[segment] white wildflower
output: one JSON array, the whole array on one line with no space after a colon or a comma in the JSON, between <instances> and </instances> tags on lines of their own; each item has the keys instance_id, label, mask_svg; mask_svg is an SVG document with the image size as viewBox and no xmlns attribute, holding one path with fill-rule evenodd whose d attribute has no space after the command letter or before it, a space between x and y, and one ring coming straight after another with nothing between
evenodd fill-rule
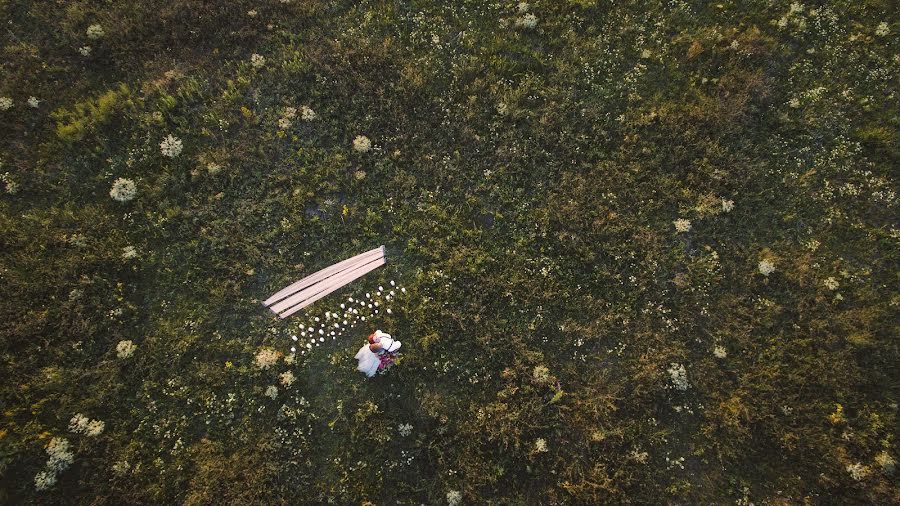
<instances>
[{"instance_id":1,"label":"white wildflower","mask_svg":"<svg viewBox=\"0 0 900 506\"><path fill-rule=\"evenodd\" d=\"M530 6L527 2L521 1L523 2L519 2L517 6L518 10L520 13L524 13L528 12Z\"/></svg>"},{"instance_id":2,"label":"white wildflower","mask_svg":"<svg viewBox=\"0 0 900 506\"><path fill-rule=\"evenodd\" d=\"M548 368L542 365L534 366L533 373L533 378L536 382L541 383L545 383L549 380L550 376L550 372Z\"/></svg>"},{"instance_id":3,"label":"white wildflower","mask_svg":"<svg viewBox=\"0 0 900 506\"><path fill-rule=\"evenodd\" d=\"M286 371L279 376L281 384L285 386L289 386L295 381L295 377L291 371Z\"/></svg>"},{"instance_id":4,"label":"white wildflower","mask_svg":"<svg viewBox=\"0 0 900 506\"><path fill-rule=\"evenodd\" d=\"M46 470L40 472L36 475L34 479L35 485L36 490L41 491L45 490L53 486L56 482L57 478L55 473Z\"/></svg>"},{"instance_id":5,"label":"white wildflower","mask_svg":"<svg viewBox=\"0 0 900 506\"><path fill-rule=\"evenodd\" d=\"M716 358L722 359L726 358L727 354L727 353L726 349L722 346L717 344L714 348L713 353Z\"/></svg>"},{"instance_id":6,"label":"white wildflower","mask_svg":"<svg viewBox=\"0 0 900 506\"><path fill-rule=\"evenodd\" d=\"M801 104L800 103L799 99L795 97L796 98L793 98L788 101L788 105L792 108L799 108Z\"/></svg>"},{"instance_id":7,"label":"white wildflower","mask_svg":"<svg viewBox=\"0 0 900 506\"><path fill-rule=\"evenodd\" d=\"M91 420L88 425L85 433L90 436L95 437L101 434L104 430L105 426L105 422L98 420Z\"/></svg>"},{"instance_id":8,"label":"white wildflower","mask_svg":"<svg viewBox=\"0 0 900 506\"><path fill-rule=\"evenodd\" d=\"M182 152L183 146L182 141L171 134L166 137L163 140L160 144L161 153L165 156L171 158L175 158Z\"/></svg>"},{"instance_id":9,"label":"white wildflower","mask_svg":"<svg viewBox=\"0 0 900 506\"><path fill-rule=\"evenodd\" d=\"M27 101L28 105L33 108L38 108L40 103L40 101L37 97L31 96Z\"/></svg>"},{"instance_id":10,"label":"white wildflower","mask_svg":"<svg viewBox=\"0 0 900 506\"><path fill-rule=\"evenodd\" d=\"M681 364L675 363L671 363L668 372L675 388L682 391L687 390L690 386L687 379L686 368Z\"/></svg>"},{"instance_id":11,"label":"white wildflower","mask_svg":"<svg viewBox=\"0 0 900 506\"><path fill-rule=\"evenodd\" d=\"M890 31L890 30L887 23L885 22L881 22L877 27L874 33L878 36L887 36Z\"/></svg>"},{"instance_id":12,"label":"white wildflower","mask_svg":"<svg viewBox=\"0 0 900 506\"><path fill-rule=\"evenodd\" d=\"M534 444L534 452L538 453L547 452L548 448L546 440L542 438L538 438Z\"/></svg>"},{"instance_id":13,"label":"white wildflower","mask_svg":"<svg viewBox=\"0 0 900 506\"><path fill-rule=\"evenodd\" d=\"M275 385L270 385L266 390L264 395L271 398L271 399L275 399L277 397L278 393L278 389Z\"/></svg>"},{"instance_id":14,"label":"white wildflower","mask_svg":"<svg viewBox=\"0 0 900 506\"><path fill-rule=\"evenodd\" d=\"M690 231L692 226L690 221L686 219L681 218L674 221L673 222L677 233L681 233Z\"/></svg>"},{"instance_id":15,"label":"white wildflower","mask_svg":"<svg viewBox=\"0 0 900 506\"><path fill-rule=\"evenodd\" d=\"M723 212L729 212L733 210L734 208L734 201L732 200L728 200L722 199L722 208Z\"/></svg>"},{"instance_id":16,"label":"white wildflower","mask_svg":"<svg viewBox=\"0 0 900 506\"><path fill-rule=\"evenodd\" d=\"M370 150L372 145L370 140L367 136L359 135L353 141L353 147L355 151L362 152L366 152Z\"/></svg>"},{"instance_id":17,"label":"white wildflower","mask_svg":"<svg viewBox=\"0 0 900 506\"><path fill-rule=\"evenodd\" d=\"M846 468L847 471L854 480L859 481L867 477L870 473L870 468L858 462L857 463L849 465Z\"/></svg>"},{"instance_id":18,"label":"white wildflower","mask_svg":"<svg viewBox=\"0 0 900 506\"><path fill-rule=\"evenodd\" d=\"M57 472L65 469L73 462L74 458L73 453L69 451L69 443L65 438L53 437L49 443L46 451L50 457L47 463L48 469Z\"/></svg>"},{"instance_id":19,"label":"white wildflower","mask_svg":"<svg viewBox=\"0 0 900 506\"><path fill-rule=\"evenodd\" d=\"M301 106L300 110L301 118L305 121L311 121L316 119L317 115L310 107L306 106Z\"/></svg>"},{"instance_id":20,"label":"white wildflower","mask_svg":"<svg viewBox=\"0 0 900 506\"><path fill-rule=\"evenodd\" d=\"M7 97L3 96L5 97L0 97L0 110L4 111L8 110L13 106L13 102L11 98Z\"/></svg>"},{"instance_id":21,"label":"white wildflower","mask_svg":"<svg viewBox=\"0 0 900 506\"><path fill-rule=\"evenodd\" d=\"M284 108L282 113L282 117L286 118L291 119L295 118L297 113L297 108L288 106Z\"/></svg>"},{"instance_id":22,"label":"white wildflower","mask_svg":"<svg viewBox=\"0 0 900 506\"><path fill-rule=\"evenodd\" d=\"M250 17L256 17L258 13L255 9L253 10L249 10L246 14Z\"/></svg>"},{"instance_id":23,"label":"white wildflower","mask_svg":"<svg viewBox=\"0 0 900 506\"><path fill-rule=\"evenodd\" d=\"M448 506L460 506L462 503L462 495L459 491L453 490L447 492L446 497Z\"/></svg>"},{"instance_id":24,"label":"white wildflower","mask_svg":"<svg viewBox=\"0 0 900 506\"><path fill-rule=\"evenodd\" d=\"M86 34L89 39L98 39L104 36L105 32L100 24L94 24L87 27Z\"/></svg>"},{"instance_id":25,"label":"white wildflower","mask_svg":"<svg viewBox=\"0 0 900 506\"><path fill-rule=\"evenodd\" d=\"M276 363L280 357L280 353L270 348L265 347L260 349L255 358L256 364L260 369L267 369Z\"/></svg>"},{"instance_id":26,"label":"white wildflower","mask_svg":"<svg viewBox=\"0 0 900 506\"><path fill-rule=\"evenodd\" d=\"M137 347L131 340L120 340L116 347L117 357L121 359L125 359L132 356Z\"/></svg>"},{"instance_id":27,"label":"white wildflower","mask_svg":"<svg viewBox=\"0 0 900 506\"><path fill-rule=\"evenodd\" d=\"M833 277L828 277L828 278L824 280L824 285L830 290L837 290L840 285L838 281Z\"/></svg>"},{"instance_id":28,"label":"white wildflower","mask_svg":"<svg viewBox=\"0 0 900 506\"><path fill-rule=\"evenodd\" d=\"M123 260L127 260L135 258L138 256L136 248L133 246L127 246L122 249L122 253L121 257Z\"/></svg>"},{"instance_id":29,"label":"white wildflower","mask_svg":"<svg viewBox=\"0 0 900 506\"><path fill-rule=\"evenodd\" d=\"M81 413L77 413L71 418L68 428L70 432L79 433L84 433L87 428L89 423L89 419Z\"/></svg>"},{"instance_id":30,"label":"white wildflower","mask_svg":"<svg viewBox=\"0 0 900 506\"><path fill-rule=\"evenodd\" d=\"M516 25L523 28L531 29L535 27L538 23L538 19L536 15L532 13L529 13L516 20Z\"/></svg>"},{"instance_id":31,"label":"white wildflower","mask_svg":"<svg viewBox=\"0 0 900 506\"><path fill-rule=\"evenodd\" d=\"M758 267L759 272L765 276L769 276L773 272L775 271L775 267L772 261L768 260L769 259L764 259L759 262Z\"/></svg>"},{"instance_id":32,"label":"white wildflower","mask_svg":"<svg viewBox=\"0 0 900 506\"><path fill-rule=\"evenodd\" d=\"M291 123L290 119L283 117L278 120L278 128L281 130L285 130L291 127Z\"/></svg>"},{"instance_id":33,"label":"white wildflower","mask_svg":"<svg viewBox=\"0 0 900 506\"><path fill-rule=\"evenodd\" d=\"M255 53L251 55L251 65L255 68L260 68L265 65L265 58L261 55Z\"/></svg>"},{"instance_id":34,"label":"white wildflower","mask_svg":"<svg viewBox=\"0 0 900 506\"><path fill-rule=\"evenodd\" d=\"M83 46L79 48L78 47L78 51L82 56L86 57L90 56L92 50L91 46Z\"/></svg>"},{"instance_id":35,"label":"white wildflower","mask_svg":"<svg viewBox=\"0 0 900 506\"><path fill-rule=\"evenodd\" d=\"M109 195L115 200L122 202L132 200L136 194L136 184L131 179L119 178L114 181Z\"/></svg>"},{"instance_id":36,"label":"white wildflower","mask_svg":"<svg viewBox=\"0 0 900 506\"><path fill-rule=\"evenodd\" d=\"M652 54L650 50L648 49L643 49L640 56L642 59L646 59L650 58Z\"/></svg>"},{"instance_id":37,"label":"white wildflower","mask_svg":"<svg viewBox=\"0 0 900 506\"><path fill-rule=\"evenodd\" d=\"M410 435L412 431L413 427L412 425L407 423L408 424L400 424L398 427L398 431L401 436L406 437Z\"/></svg>"},{"instance_id":38,"label":"white wildflower","mask_svg":"<svg viewBox=\"0 0 900 506\"><path fill-rule=\"evenodd\" d=\"M631 458L637 462L641 464L645 464L649 456L648 452L644 451L640 451L640 449L634 449L631 453Z\"/></svg>"}]
</instances>

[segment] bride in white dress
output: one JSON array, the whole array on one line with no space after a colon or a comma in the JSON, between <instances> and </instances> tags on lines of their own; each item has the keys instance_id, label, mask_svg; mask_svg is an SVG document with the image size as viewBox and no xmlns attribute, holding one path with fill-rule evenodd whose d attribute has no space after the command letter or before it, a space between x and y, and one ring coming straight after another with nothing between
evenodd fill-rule
<instances>
[{"instance_id":1,"label":"bride in white dress","mask_svg":"<svg viewBox=\"0 0 900 506\"><path fill-rule=\"evenodd\" d=\"M401 347L402 343L391 338L390 334L385 333L380 330L376 330L374 334L370 335L368 339L368 343L362 346L354 357L358 360L358 365L357 369L368 377L372 377L378 372L385 354L391 355Z\"/></svg>"}]
</instances>

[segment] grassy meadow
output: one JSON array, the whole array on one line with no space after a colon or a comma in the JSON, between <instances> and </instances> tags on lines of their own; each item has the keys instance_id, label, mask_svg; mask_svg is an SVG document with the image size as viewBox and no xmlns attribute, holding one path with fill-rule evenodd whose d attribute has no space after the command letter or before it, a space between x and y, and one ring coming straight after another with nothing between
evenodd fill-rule
<instances>
[{"instance_id":1,"label":"grassy meadow","mask_svg":"<svg viewBox=\"0 0 900 506\"><path fill-rule=\"evenodd\" d=\"M892 1L682 0L370 1L262 0L0 0L0 504L219 504L462 505L733 504L737 505L898 504L898 401L900 397L900 150L898 91L900 12ZM260 302L296 279L383 243L388 264L287 319L279 319ZM354 354L377 327L403 342L399 363L370 380L357 371Z\"/></svg>"}]
</instances>

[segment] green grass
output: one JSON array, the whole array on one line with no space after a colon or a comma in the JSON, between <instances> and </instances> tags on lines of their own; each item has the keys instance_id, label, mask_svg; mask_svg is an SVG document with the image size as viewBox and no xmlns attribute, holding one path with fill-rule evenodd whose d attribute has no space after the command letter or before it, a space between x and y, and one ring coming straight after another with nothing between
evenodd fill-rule
<instances>
[{"instance_id":1,"label":"green grass","mask_svg":"<svg viewBox=\"0 0 900 506\"><path fill-rule=\"evenodd\" d=\"M528 29L516 4L480 2L205 2L195 1L0 3L4 32L0 95L13 101L0 117L0 406L0 504L445 504L456 490L467 504L897 504L898 307L900 303L897 154L898 17L887 2L688 2L530 1L537 24ZM259 302L308 273L384 243L389 264L302 312L280 321ZM290 336L351 298L360 299L394 280L398 296L353 331L301 354ZM354 353L376 327L403 341L402 360L384 375L368 380L355 370ZM35 487L52 437L68 439L73 460L44 491ZM98 436L68 430L75 413L106 423ZM311 107L317 118L278 126L286 107ZM109 191L118 177L137 183L133 200L115 201ZM172 159L161 154L160 143L169 134L181 140L184 149ZM282 353L277 365L261 370L255 359L262 347ZM689 387L679 391L669 369L682 364ZM138 348L129 358L117 357L117 344L130 339ZM353 150L358 135L372 139L371 152ZM104 28L98 40L85 35L94 23ZM759 273L762 259L775 264L770 276ZM690 220L690 231L676 232L677 219ZM279 383L286 370L297 378L290 386Z\"/></svg>"}]
</instances>

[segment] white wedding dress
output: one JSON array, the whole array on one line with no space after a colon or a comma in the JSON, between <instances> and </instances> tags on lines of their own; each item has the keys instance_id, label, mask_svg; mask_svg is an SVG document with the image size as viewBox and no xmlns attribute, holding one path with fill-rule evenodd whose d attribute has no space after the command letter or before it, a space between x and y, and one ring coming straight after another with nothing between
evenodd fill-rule
<instances>
[{"instance_id":1,"label":"white wedding dress","mask_svg":"<svg viewBox=\"0 0 900 506\"><path fill-rule=\"evenodd\" d=\"M358 370L366 374L367 377L372 377L377 373L380 362L379 356L370 350L368 344L364 344L354 357L358 360Z\"/></svg>"}]
</instances>

